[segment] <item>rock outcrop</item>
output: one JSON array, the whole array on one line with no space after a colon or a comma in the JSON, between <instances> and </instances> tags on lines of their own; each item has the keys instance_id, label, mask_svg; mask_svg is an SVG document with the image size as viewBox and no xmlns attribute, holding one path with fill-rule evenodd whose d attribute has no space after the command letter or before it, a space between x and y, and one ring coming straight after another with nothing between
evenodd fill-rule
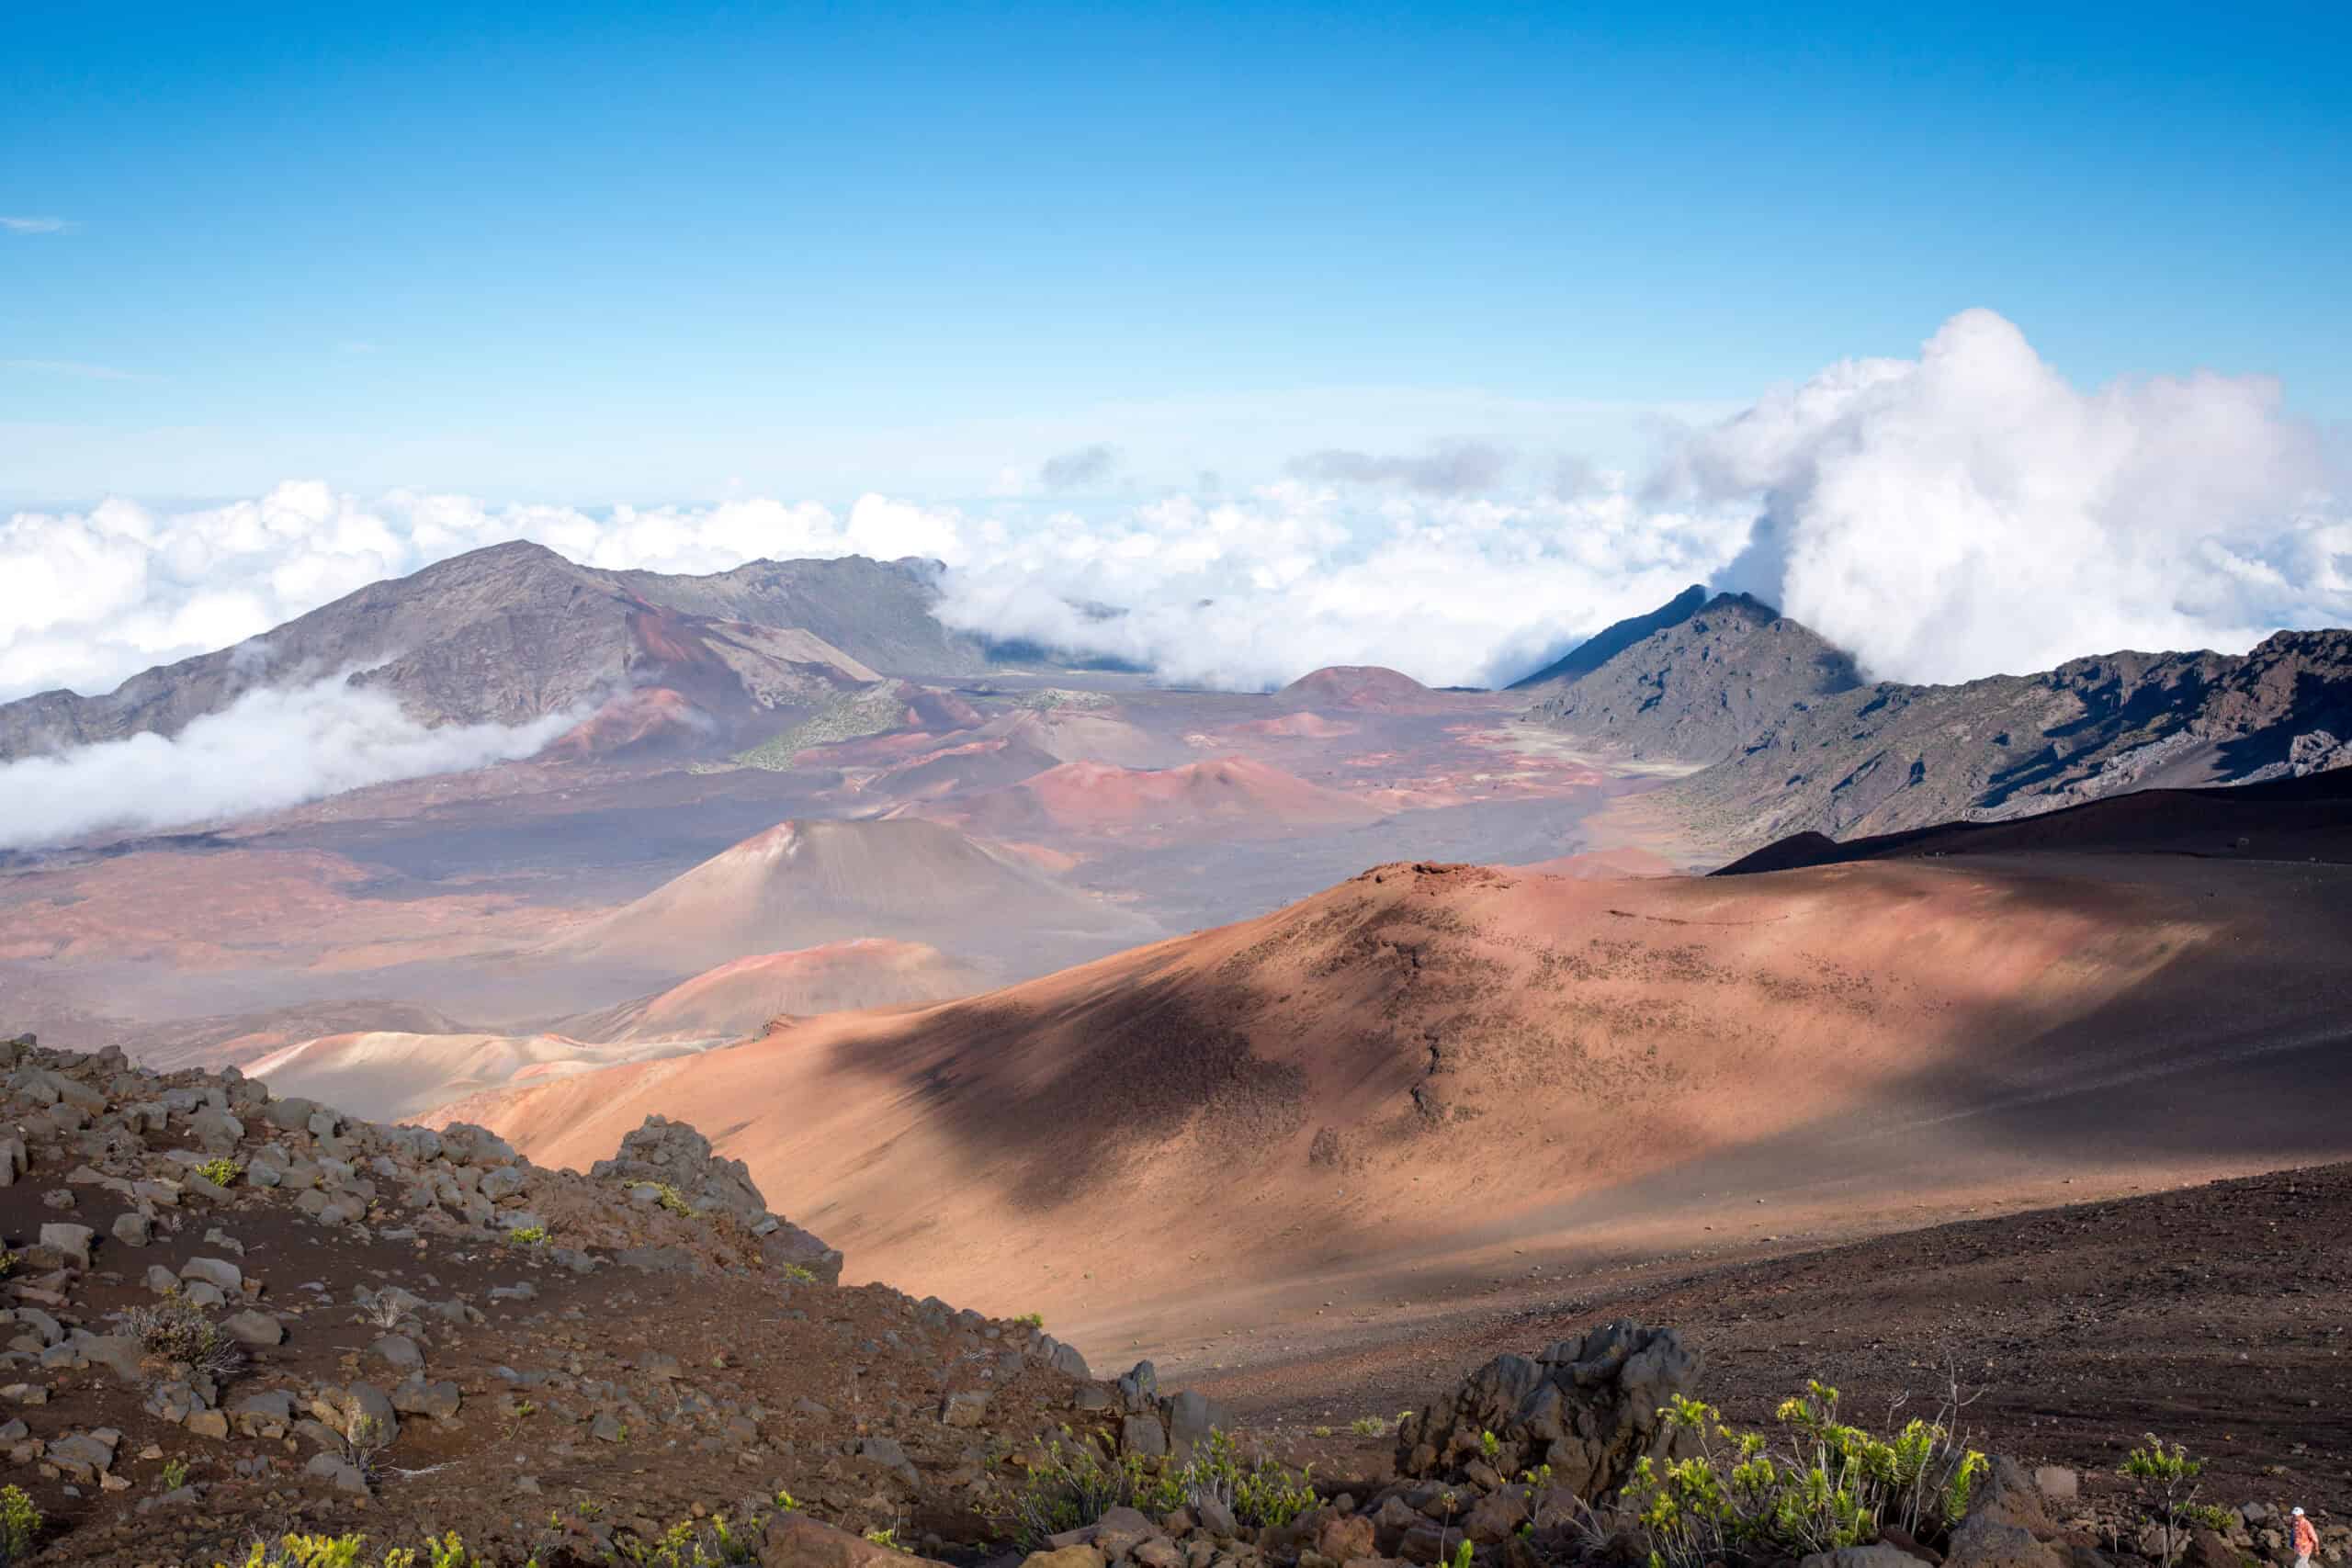
<instances>
[{"instance_id":1,"label":"rock outcrop","mask_svg":"<svg viewBox=\"0 0 2352 1568\"><path fill-rule=\"evenodd\" d=\"M1579 1339L1555 1343L1534 1358L1510 1354L1497 1357L1465 1380L1453 1393L1399 1423L1396 1462L1400 1476L1464 1481L1492 1491L1526 1470L1549 1465L1554 1485L1590 1503L1620 1491L1640 1458L1666 1455L1671 1436L1659 1414L1674 1394L1694 1395L1702 1359L1674 1330L1620 1320L1594 1329Z\"/></svg>"},{"instance_id":2,"label":"rock outcrop","mask_svg":"<svg viewBox=\"0 0 2352 1568\"><path fill-rule=\"evenodd\" d=\"M727 1213L761 1240L763 1254L778 1266L803 1268L829 1285L839 1282L843 1255L808 1232L772 1213L743 1162L717 1156L708 1140L691 1126L655 1114L625 1137L616 1156L594 1164L591 1178L622 1183L638 1201L659 1204L677 1198L693 1213Z\"/></svg>"}]
</instances>

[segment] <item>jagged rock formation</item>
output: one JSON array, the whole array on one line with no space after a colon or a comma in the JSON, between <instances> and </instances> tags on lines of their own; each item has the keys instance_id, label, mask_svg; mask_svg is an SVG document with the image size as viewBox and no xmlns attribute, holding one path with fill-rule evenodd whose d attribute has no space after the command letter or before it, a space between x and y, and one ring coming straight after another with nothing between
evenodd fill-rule
<instances>
[{"instance_id":1,"label":"jagged rock formation","mask_svg":"<svg viewBox=\"0 0 2352 1568\"><path fill-rule=\"evenodd\" d=\"M0 1354L0 1475L33 1495L43 1562L244 1562L246 1541L298 1530L365 1530L374 1550L456 1529L487 1563L629 1561L677 1527L715 1550L708 1510L723 1509L773 1562L814 1562L895 1523L916 1547L980 1540L994 1456L1066 1425L1112 1444L1110 1393L1085 1382L1082 1360L1028 1325L1001 1323L876 1286L841 1289L787 1266L805 1234L771 1215L741 1168L683 1123L649 1122L594 1176L539 1168L480 1127L380 1126L268 1089L238 1074L135 1069L118 1048L88 1055L43 1049L29 1036L0 1041L0 1304L14 1337ZM800 1512L776 1518L779 1494Z\"/></svg>"},{"instance_id":2,"label":"jagged rock formation","mask_svg":"<svg viewBox=\"0 0 2352 1568\"><path fill-rule=\"evenodd\" d=\"M1657 798L1715 841L1745 846L1809 830L1835 837L1902 830L1946 821L2001 819L2076 804L2130 789L2251 782L2352 764L2352 631L2280 632L2246 655L2123 652L2074 660L2049 671L1949 685L1862 684L1850 658L1752 597L1722 595L1693 607L1688 592L1652 615L1620 624L1522 684L1537 696L1526 716L1629 757L1708 764Z\"/></svg>"},{"instance_id":3,"label":"jagged rock formation","mask_svg":"<svg viewBox=\"0 0 2352 1568\"><path fill-rule=\"evenodd\" d=\"M1732 755L1760 728L1788 713L1860 684L1852 660L1808 629L1747 595L1718 595L1686 615L1674 618L1687 594L1646 619L1663 619L1666 625L1630 642L1597 664L1578 671L1570 655L1570 672L1542 687L1527 716L1636 758L1714 761ZM1601 637L1619 640L1614 626Z\"/></svg>"},{"instance_id":4,"label":"jagged rock formation","mask_svg":"<svg viewBox=\"0 0 2352 1568\"><path fill-rule=\"evenodd\" d=\"M650 1114L643 1124L625 1137L616 1157L596 1162L589 1172L594 1179L621 1181L639 1202L661 1202L675 1192L694 1213L726 1212L761 1240L763 1253L776 1263L804 1267L830 1285L839 1282L843 1256L806 1231L767 1212L767 1203L743 1162L716 1156L708 1140L689 1125Z\"/></svg>"},{"instance_id":5,"label":"jagged rock formation","mask_svg":"<svg viewBox=\"0 0 2352 1568\"><path fill-rule=\"evenodd\" d=\"M2130 789L2244 783L2301 775L2351 763L2352 682L2352 630L2278 633L2245 656L2124 653L2071 661L2041 675L1995 677L1957 686L1878 685L1791 707L1751 735L1730 759L1673 787L1676 797L1701 820L1760 841L1807 829L1839 837L1896 831L1954 820L1996 821L2072 806Z\"/></svg>"},{"instance_id":6,"label":"jagged rock formation","mask_svg":"<svg viewBox=\"0 0 2352 1568\"><path fill-rule=\"evenodd\" d=\"M1396 1463L1400 1476L1470 1481L1492 1491L1528 1469L1550 1465L1553 1483L1590 1503L1612 1495L1625 1484L1638 1459L1665 1457L1672 1436L1658 1415L1674 1395L1695 1396L1703 1361L1674 1330L1620 1320L1593 1329L1579 1339L1555 1343L1534 1358L1508 1354L1492 1359L1453 1392L1399 1424Z\"/></svg>"},{"instance_id":7,"label":"jagged rock formation","mask_svg":"<svg viewBox=\"0 0 2352 1568\"><path fill-rule=\"evenodd\" d=\"M1507 690L1529 691L1572 684L1643 639L1690 619L1710 603L1704 586L1693 584L1656 611L1618 621L1580 643L1558 660L1510 684Z\"/></svg>"},{"instance_id":8,"label":"jagged rock formation","mask_svg":"<svg viewBox=\"0 0 2352 1568\"><path fill-rule=\"evenodd\" d=\"M629 686L671 692L691 710L718 716L819 706L841 692L877 681L876 670L950 673L981 667L978 644L945 630L930 613L935 593L930 564L915 559L760 561L706 578L582 568L539 546L518 540L453 558L401 579L379 581L236 646L142 672L103 696L52 691L0 705L0 761L148 731L169 736L256 687L303 683L353 670L352 685L390 693L411 716L429 725L487 721L512 724L578 707Z\"/></svg>"}]
</instances>

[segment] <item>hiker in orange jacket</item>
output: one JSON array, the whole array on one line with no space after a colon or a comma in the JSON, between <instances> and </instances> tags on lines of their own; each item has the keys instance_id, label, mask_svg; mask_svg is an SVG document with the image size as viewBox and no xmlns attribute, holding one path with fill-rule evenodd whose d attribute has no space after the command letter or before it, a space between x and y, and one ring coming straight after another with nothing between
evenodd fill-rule
<instances>
[{"instance_id":1,"label":"hiker in orange jacket","mask_svg":"<svg viewBox=\"0 0 2352 1568\"><path fill-rule=\"evenodd\" d=\"M2319 1542L2316 1530L2301 1507L2298 1506L2292 1509L2292 1542L2296 1556L2295 1568L2311 1568L2311 1560L2317 1551Z\"/></svg>"}]
</instances>

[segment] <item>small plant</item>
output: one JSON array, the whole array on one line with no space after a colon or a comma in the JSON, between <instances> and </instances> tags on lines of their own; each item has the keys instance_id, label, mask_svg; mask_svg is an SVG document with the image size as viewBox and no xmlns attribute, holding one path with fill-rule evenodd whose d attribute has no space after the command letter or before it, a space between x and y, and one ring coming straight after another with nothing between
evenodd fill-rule
<instances>
[{"instance_id":1,"label":"small plant","mask_svg":"<svg viewBox=\"0 0 2352 1568\"><path fill-rule=\"evenodd\" d=\"M775 1503L779 1511L786 1512L797 1511L798 1505L797 1501L788 1491L779 1490L775 1495Z\"/></svg>"},{"instance_id":2,"label":"small plant","mask_svg":"<svg viewBox=\"0 0 2352 1568\"><path fill-rule=\"evenodd\" d=\"M1328 1425L1318 1425L1311 1429L1313 1436L1319 1439L1327 1439L1334 1436L1334 1428Z\"/></svg>"},{"instance_id":3,"label":"small plant","mask_svg":"<svg viewBox=\"0 0 2352 1568\"><path fill-rule=\"evenodd\" d=\"M1449 1568L1472 1568L1474 1547L1472 1542L1465 1539L1459 1543L1450 1562Z\"/></svg>"},{"instance_id":4,"label":"small plant","mask_svg":"<svg viewBox=\"0 0 2352 1568\"><path fill-rule=\"evenodd\" d=\"M1042 1330L1044 1324L1043 1314L1035 1311L1017 1316L1012 1320L1015 1324L1035 1330Z\"/></svg>"},{"instance_id":5,"label":"small plant","mask_svg":"<svg viewBox=\"0 0 2352 1568\"><path fill-rule=\"evenodd\" d=\"M359 1311L361 1321L388 1331L396 1330L412 1322L414 1314L402 1298L389 1290L374 1295Z\"/></svg>"},{"instance_id":6,"label":"small plant","mask_svg":"<svg viewBox=\"0 0 2352 1568\"><path fill-rule=\"evenodd\" d=\"M376 1460L392 1442L392 1433L379 1418L363 1411L349 1412L343 1430L337 1434L343 1458L371 1481L376 1478Z\"/></svg>"},{"instance_id":7,"label":"small plant","mask_svg":"<svg viewBox=\"0 0 2352 1568\"><path fill-rule=\"evenodd\" d=\"M1386 1434L1390 1423L1380 1417L1368 1416L1357 1418L1351 1425L1351 1430L1359 1437L1377 1437Z\"/></svg>"},{"instance_id":8,"label":"small plant","mask_svg":"<svg viewBox=\"0 0 2352 1568\"><path fill-rule=\"evenodd\" d=\"M163 1489L166 1492L177 1491L187 1483L187 1471L186 1463L177 1457L166 1461L161 1468L160 1478Z\"/></svg>"},{"instance_id":9,"label":"small plant","mask_svg":"<svg viewBox=\"0 0 2352 1568\"><path fill-rule=\"evenodd\" d=\"M691 1203L675 1185L656 1182L646 1184L655 1188L657 1205L667 1212L688 1217L694 1212Z\"/></svg>"},{"instance_id":10,"label":"small plant","mask_svg":"<svg viewBox=\"0 0 2352 1568\"><path fill-rule=\"evenodd\" d=\"M864 1539L869 1543L893 1551L905 1551L909 1550L899 1542L897 1536L897 1526L871 1529L865 1532Z\"/></svg>"},{"instance_id":11,"label":"small plant","mask_svg":"<svg viewBox=\"0 0 2352 1568\"><path fill-rule=\"evenodd\" d=\"M19 1487L12 1483L0 1487L0 1561L12 1562L28 1555L44 1521L44 1517L30 1496Z\"/></svg>"},{"instance_id":12,"label":"small plant","mask_svg":"<svg viewBox=\"0 0 2352 1568\"><path fill-rule=\"evenodd\" d=\"M1480 1438L1481 1451L1489 1463L1494 1463L1499 1459L1500 1448L1499 1440L1491 1430L1482 1430Z\"/></svg>"},{"instance_id":13,"label":"small plant","mask_svg":"<svg viewBox=\"0 0 2352 1568\"><path fill-rule=\"evenodd\" d=\"M507 1239L510 1245L521 1247L538 1247L548 1240L548 1231L544 1225L532 1225L514 1228L508 1233Z\"/></svg>"},{"instance_id":14,"label":"small plant","mask_svg":"<svg viewBox=\"0 0 2352 1568\"><path fill-rule=\"evenodd\" d=\"M212 1159L194 1168L196 1173L215 1187L227 1188L232 1185L243 1172L243 1167L233 1160L224 1156Z\"/></svg>"},{"instance_id":15,"label":"small plant","mask_svg":"<svg viewBox=\"0 0 2352 1568\"><path fill-rule=\"evenodd\" d=\"M5 1278L14 1273L20 1261L19 1256L14 1249L0 1249L0 1278Z\"/></svg>"},{"instance_id":16,"label":"small plant","mask_svg":"<svg viewBox=\"0 0 2352 1568\"><path fill-rule=\"evenodd\" d=\"M625 1538L616 1548L624 1560L646 1568L729 1568L732 1565L756 1563L759 1554L759 1538L763 1519L755 1516L744 1534L737 1534L725 1515L717 1515L705 1525L681 1520L650 1542L636 1538Z\"/></svg>"},{"instance_id":17,"label":"small plant","mask_svg":"<svg viewBox=\"0 0 2352 1568\"><path fill-rule=\"evenodd\" d=\"M2129 1451L2120 1473L2155 1491L2160 1504L2163 1536L2162 1568L2171 1568L2184 1543L2180 1521L2192 1508L2204 1462L2189 1457L2184 1445L2176 1442L2168 1447L2154 1433L2144 1435L2144 1446Z\"/></svg>"},{"instance_id":18,"label":"small plant","mask_svg":"<svg viewBox=\"0 0 2352 1568\"><path fill-rule=\"evenodd\" d=\"M1894 1526L1925 1541L1941 1537L1964 1515L1973 1485L1989 1465L1984 1456L1958 1440L1940 1421L1913 1420L1889 1440L1838 1420L1838 1391L1814 1381L1804 1395L1785 1401L1776 1413L1788 1437L1777 1450L1763 1433L1736 1433L1713 1406L1677 1394L1661 1415L1670 1428L1699 1450L1695 1456L1660 1465L1646 1455L1637 1462L1624 1499L1650 1544L1652 1568L1695 1568L1713 1562L1802 1557L1873 1541L1884 1526Z\"/></svg>"},{"instance_id":19,"label":"small plant","mask_svg":"<svg viewBox=\"0 0 2352 1568\"><path fill-rule=\"evenodd\" d=\"M223 1382L244 1367L245 1351L187 1297L175 1289L155 1303L132 1308L124 1317L127 1330L147 1354L190 1370L192 1373Z\"/></svg>"},{"instance_id":20,"label":"small plant","mask_svg":"<svg viewBox=\"0 0 2352 1568\"><path fill-rule=\"evenodd\" d=\"M819 1282L816 1275L806 1267L797 1264L785 1264L782 1269L785 1278L794 1282L812 1285Z\"/></svg>"}]
</instances>

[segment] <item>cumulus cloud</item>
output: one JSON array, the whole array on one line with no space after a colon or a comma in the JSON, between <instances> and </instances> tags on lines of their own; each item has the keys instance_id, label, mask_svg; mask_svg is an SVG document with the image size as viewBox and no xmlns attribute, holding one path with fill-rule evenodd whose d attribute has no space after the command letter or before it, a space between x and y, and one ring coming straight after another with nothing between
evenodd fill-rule
<instances>
[{"instance_id":1,"label":"cumulus cloud","mask_svg":"<svg viewBox=\"0 0 2352 1568\"><path fill-rule=\"evenodd\" d=\"M1098 443L1050 457L1039 468L1039 480L1046 489L1061 491L1100 484L1110 479L1117 468L1119 456L1114 446Z\"/></svg>"},{"instance_id":2,"label":"cumulus cloud","mask_svg":"<svg viewBox=\"0 0 2352 1568\"><path fill-rule=\"evenodd\" d=\"M0 231L23 235L51 234L68 231L77 226L73 220L51 216L0 216Z\"/></svg>"},{"instance_id":3,"label":"cumulus cloud","mask_svg":"<svg viewBox=\"0 0 2352 1568\"><path fill-rule=\"evenodd\" d=\"M1844 361L1690 440L1649 489L1654 499L1685 506L1757 502L1761 512L1751 548L1724 580L1762 593L1889 679L1943 682L2041 669L2078 655L2124 649L2244 649L2276 627L2352 621L2352 521L2318 431L2285 414L2275 382L2200 372L2077 389L2041 359L2015 325L1988 310L1970 310L1946 322L1917 358Z\"/></svg>"},{"instance_id":4,"label":"cumulus cloud","mask_svg":"<svg viewBox=\"0 0 2352 1568\"><path fill-rule=\"evenodd\" d=\"M0 796L9 807L0 817L0 848L38 846L113 830L173 829L234 815L281 808L364 785L470 769L534 753L583 716L560 713L513 728L492 724L427 728L406 716L391 696L331 680L299 687L250 691L220 713L194 719L173 739L148 734L79 748L61 756L26 759L0 765Z\"/></svg>"},{"instance_id":5,"label":"cumulus cloud","mask_svg":"<svg viewBox=\"0 0 2352 1568\"><path fill-rule=\"evenodd\" d=\"M1288 468L1295 477L1333 483L1400 486L1415 492L1437 496L1463 496L1494 490L1510 463L1510 453L1492 445L1471 440L1444 444L1430 453L1419 457L1381 456L1346 449L1325 449L1293 459Z\"/></svg>"},{"instance_id":6,"label":"cumulus cloud","mask_svg":"<svg viewBox=\"0 0 2352 1568\"><path fill-rule=\"evenodd\" d=\"M590 566L706 572L759 557L922 556L944 563L943 615L961 627L1148 664L1172 681L1244 686L1278 683L1327 662L1388 663L1431 683L1496 683L1526 672L1614 619L1652 609L1692 581L1754 591L1849 648L1878 676L1962 680L2125 647L2244 649L2276 626L2352 623L2352 525L2339 462L2267 381L2202 373L2081 389L2056 374L2001 317L1973 311L1949 321L1915 358L1848 361L1675 439L1657 472L1634 477L1569 461L1549 463L1515 489L1508 453L1467 443L1406 458L1330 447L1271 485L1204 479L1192 491L1103 510L1011 494L966 510L867 493L846 508L767 499L594 513L404 491L364 500L305 481L226 506L167 513L113 500L79 513L21 513L0 524L0 700L55 684L102 690L147 665L236 642L373 581L505 538L531 538ZM1072 606L1116 605L1108 618Z\"/></svg>"}]
</instances>

